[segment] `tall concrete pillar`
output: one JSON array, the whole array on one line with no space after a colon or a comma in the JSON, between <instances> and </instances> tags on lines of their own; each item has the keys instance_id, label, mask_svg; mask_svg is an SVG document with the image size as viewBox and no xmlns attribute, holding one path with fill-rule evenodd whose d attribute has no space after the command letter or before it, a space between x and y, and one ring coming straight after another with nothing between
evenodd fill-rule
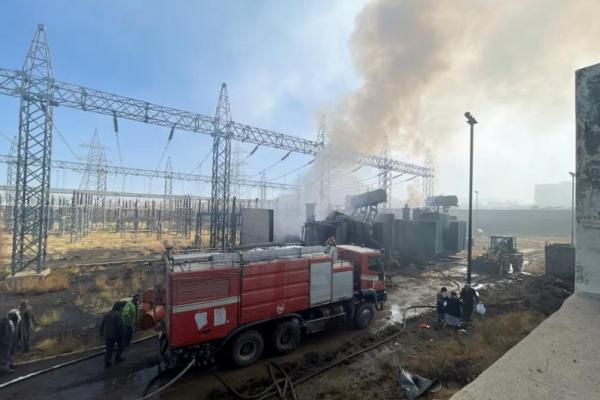
<instances>
[{"instance_id":1,"label":"tall concrete pillar","mask_svg":"<svg viewBox=\"0 0 600 400\"><path fill-rule=\"evenodd\" d=\"M596 293L600 294L600 63L576 71L576 217L577 221L576 236L576 263L575 286L577 291Z\"/></svg>"}]
</instances>

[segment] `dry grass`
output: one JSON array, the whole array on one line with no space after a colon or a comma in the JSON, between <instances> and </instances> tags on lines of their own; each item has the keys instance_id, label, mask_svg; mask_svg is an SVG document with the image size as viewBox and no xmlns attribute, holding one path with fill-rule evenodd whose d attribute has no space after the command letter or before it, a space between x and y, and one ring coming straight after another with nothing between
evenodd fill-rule
<instances>
[{"instance_id":1,"label":"dry grass","mask_svg":"<svg viewBox=\"0 0 600 400\"><path fill-rule=\"evenodd\" d=\"M48 256L50 260L54 260L67 259L67 261L82 262L91 257L95 259L110 259L116 257L136 257L163 252L166 245L171 245L177 248L183 248L191 246L193 242L193 238L189 239L185 239L175 234L165 233L160 241L155 235L148 235L144 233L135 234L131 233L124 234L122 238L117 232L99 231L90 234L78 242L71 244L69 235L57 236L50 236L48 240Z\"/></svg>"},{"instance_id":2,"label":"dry grass","mask_svg":"<svg viewBox=\"0 0 600 400\"><path fill-rule=\"evenodd\" d=\"M37 275L37 274L14 278L7 282L9 286L9 290L14 293L26 295L30 295L44 293L61 291L69 288L69 274L63 271L52 270L49 275Z\"/></svg>"},{"instance_id":3,"label":"dry grass","mask_svg":"<svg viewBox=\"0 0 600 400\"><path fill-rule=\"evenodd\" d=\"M379 361L378 369L384 377L383 381L393 382L397 381L400 368L404 368L411 372L418 374L430 379L439 379L444 385L444 389L426 398L448 399L462 387L473 380L511 348L531 332L545 318L540 314L529 311L517 311L475 320L469 334L450 331L444 331L447 335L425 344L410 355L402 352L393 354Z\"/></svg>"},{"instance_id":4,"label":"dry grass","mask_svg":"<svg viewBox=\"0 0 600 400\"><path fill-rule=\"evenodd\" d=\"M50 338L44 339L40 341L35 344L35 349L42 351L46 356L57 355L77 351L85 348L84 344L81 340L76 337L72 336L66 336L61 338Z\"/></svg>"},{"instance_id":5,"label":"dry grass","mask_svg":"<svg viewBox=\"0 0 600 400\"><path fill-rule=\"evenodd\" d=\"M38 319L39 322L42 327L47 327L59 321L60 318L62 314L61 310L52 309L52 310L44 314L40 317Z\"/></svg>"}]
</instances>

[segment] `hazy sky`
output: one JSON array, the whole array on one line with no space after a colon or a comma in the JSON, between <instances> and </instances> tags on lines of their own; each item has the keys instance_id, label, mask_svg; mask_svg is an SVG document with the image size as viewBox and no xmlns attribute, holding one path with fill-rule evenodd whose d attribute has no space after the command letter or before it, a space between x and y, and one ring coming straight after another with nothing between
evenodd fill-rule
<instances>
[{"instance_id":1,"label":"hazy sky","mask_svg":"<svg viewBox=\"0 0 600 400\"><path fill-rule=\"evenodd\" d=\"M333 142L379 153L383 137L388 134L396 158L421 163L428 151L435 159L437 193L464 195L468 184L468 131L462 114L469 109L481 123L477 125L475 185L483 199L511 199L526 203L533 202L533 184L568 180L568 172L574 166L574 69L600 61L600 49L596 44L600 29L595 19L600 11L600 2L544 0L499 2L485 1L311 1L170 1L77 1L4 1L0 31L0 66L20 69L37 23L46 24L55 78L62 80L213 116L221 82L228 82L233 120L302 137L315 138L320 114L326 113ZM156 168L169 133L166 129L120 120L121 145L126 167ZM99 129L102 142L108 146L109 163L119 164L111 118L59 108L55 112L55 123L76 153L84 155L86 149L78 145L89 140L95 127ZM168 151L176 171L191 171L210 152L210 137L178 131ZM0 132L11 136L17 128L18 100L0 96ZM251 177L282 157L285 152L260 148L243 169ZM307 156L293 155L267 172L268 177L280 176L311 160ZM128 179L127 189L161 191L163 182ZM377 186L376 171L365 168L355 173L362 186ZM54 185L77 186L77 174L53 172ZM58 135L54 135L54 158L75 159ZM173 191L183 193L209 190L177 183ZM408 183L395 183L394 195L405 199ZM334 175L352 176L345 165L334 170ZM110 179L109 189L121 189L120 180ZM243 158L254 146L244 144L240 148ZM0 151L6 153L9 142L0 138ZM209 160L200 170L207 175L211 169ZM285 177L289 183L306 170ZM346 182L333 190L349 190ZM241 193L256 197L257 189ZM413 180L413 193L421 184Z\"/></svg>"}]
</instances>

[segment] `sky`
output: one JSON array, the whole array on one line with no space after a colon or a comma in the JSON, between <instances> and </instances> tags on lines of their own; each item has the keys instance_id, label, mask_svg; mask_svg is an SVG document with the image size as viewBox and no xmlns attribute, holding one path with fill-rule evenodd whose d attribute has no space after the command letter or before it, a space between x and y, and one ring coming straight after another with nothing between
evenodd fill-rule
<instances>
[{"instance_id":1,"label":"sky","mask_svg":"<svg viewBox=\"0 0 600 400\"><path fill-rule=\"evenodd\" d=\"M530 0L526 2L457 1L453 2L384 0L292 1L68 1L7 1L3 5L4 17L0 29L0 67L20 69L37 24L45 23L55 79L207 115L214 115L221 82L228 85L233 120L305 138L315 139L320 119L325 114L333 146L379 153L387 135L395 159L423 164L427 155L432 156L436 170L435 191L439 194L456 194L464 200L468 185L468 129L462 113L469 110L480 122L476 127L475 156L475 185L481 201L509 200L525 204L532 203L534 184L567 181L574 164L574 70L599 61L600 49L594 45L600 29L594 19L600 8L594 1ZM71 160L84 155L95 128L106 146L109 164L119 165L115 135L109 117L59 107L55 109L54 159ZM169 135L168 129L123 120L119 122L119 136L124 166L164 170L166 157L159 163ZM210 173L210 158L199 167L211 150L210 136L178 131L166 150L175 171ZM349 175L353 167L343 162L332 169L334 196L377 186L376 171L365 168ZM285 151L261 148L243 165L242 173L256 179L261 170L285 156ZM17 129L19 99L2 96L0 100L0 132L11 137ZM162 180L109 178L109 189L162 192ZM295 154L267 171L267 178L281 176L307 163L311 157ZM402 203L420 190L420 181L403 182L403 177L394 183L393 195ZM81 178L72 172L52 171L52 186L77 187ZM300 180L310 188L316 181L308 166L279 180L290 183ZM209 186L177 183L173 186L174 193L209 193ZM259 188L242 189L241 196L257 197ZM255 146L242 143L239 148L241 159ZM9 142L0 138L0 152L7 153Z\"/></svg>"}]
</instances>

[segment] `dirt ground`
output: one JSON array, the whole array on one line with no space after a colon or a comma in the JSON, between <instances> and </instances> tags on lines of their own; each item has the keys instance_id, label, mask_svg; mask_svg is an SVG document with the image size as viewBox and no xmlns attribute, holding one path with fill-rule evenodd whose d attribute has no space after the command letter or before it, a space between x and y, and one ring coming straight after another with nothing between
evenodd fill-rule
<instances>
[{"instance_id":1,"label":"dirt ground","mask_svg":"<svg viewBox=\"0 0 600 400\"><path fill-rule=\"evenodd\" d=\"M395 339L297 387L301 399L357 399L367 397L378 399L402 399L398 383L398 375L401 367L429 378L441 380L444 385L443 391L427 398L445 399L473 379L559 307L572 290L565 282L540 276L543 269L543 246L546 241L564 241L564 238L519 238L519 247L525 250L525 272L499 281L493 277L475 274L474 282L489 313L477 319L464 333L437 326L437 316L426 310L409 312L406 330ZM238 390L247 393L259 391L270 383L266 366L268 361L276 361L296 380L333 361L376 342L400 330L403 309L414 304L433 305L438 287L455 288L455 282L463 282L466 269L463 260L449 260L424 267L407 267L390 271L391 278L388 285L389 298L386 306L368 330L357 330L341 327L307 337L300 349L286 356L270 356L253 366L243 369L219 368L219 373ZM134 290L152 286L153 274L150 266L126 264L74 269L70 273L69 290L28 297L39 317L60 308L60 317L34 334L35 357L86 347L99 344L95 327L99 317L109 306L112 299L129 295ZM101 367L102 359L91 359L0 390L1 397L9 399L66 398L90 399L95 398L136 399L156 372L157 344L152 340L134 346L126 355L126 361L121 365L105 372ZM190 372L159 398L206 399L232 398L210 373L197 369ZM55 364L58 359L19 366L11 378ZM23 297L0 293L0 313L17 305ZM54 342L45 351L42 345L46 339L57 339L68 344L62 349ZM61 338L77 338L74 345ZM1 376L0 383L10 378ZM423 322L430 327L421 329Z\"/></svg>"}]
</instances>

